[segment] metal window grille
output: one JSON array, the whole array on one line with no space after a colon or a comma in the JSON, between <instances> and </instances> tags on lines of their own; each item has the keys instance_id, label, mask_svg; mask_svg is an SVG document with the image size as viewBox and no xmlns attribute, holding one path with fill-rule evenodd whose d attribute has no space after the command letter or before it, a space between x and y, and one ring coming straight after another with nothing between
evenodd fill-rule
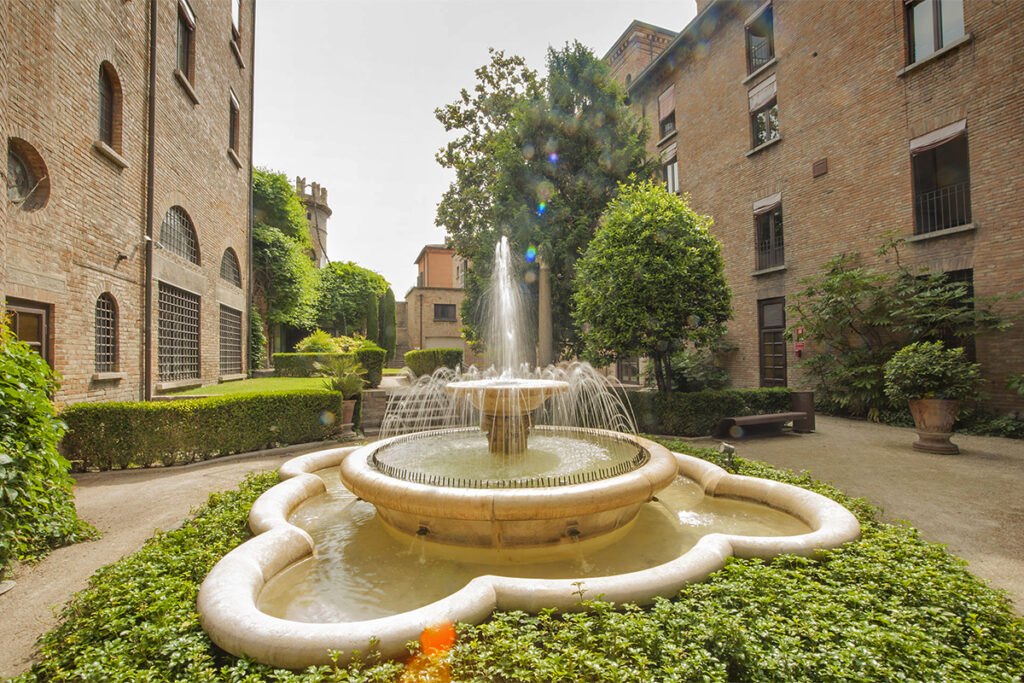
<instances>
[{"instance_id":1,"label":"metal window grille","mask_svg":"<svg viewBox=\"0 0 1024 683\"><path fill-rule=\"evenodd\" d=\"M101 66L99 73L99 139L113 148L114 104L114 87L109 73Z\"/></svg>"},{"instance_id":2,"label":"metal window grille","mask_svg":"<svg viewBox=\"0 0 1024 683\"><path fill-rule=\"evenodd\" d=\"M111 295L104 293L97 298L95 313L95 366L96 372L113 372L117 370L118 353L117 346L117 316L115 304Z\"/></svg>"},{"instance_id":3,"label":"metal window grille","mask_svg":"<svg viewBox=\"0 0 1024 683\"><path fill-rule=\"evenodd\" d=\"M781 205L768 212L756 216L757 266L758 270L784 265L785 260L784 251L784 239L782 213Z\"/></svg>"},{"instance_id":4,"label":"metal window grille","mask_svg":"<svg viewBox=\"0 0 1024 683\"><path fill-rule=\"evenodd\" d=\"M784 338L785 322L785 304L784 299L773 299L759 302L759 352L760 378L762 387L781 386L787 386L787 370L786 347Z\"/></svg>"},{"instance_id":5,"label":"metal window grille","mask_svg":"<svg viewBox=\"0 0 1024 683\"><path fill-rule=\"evenodd\" d=\"M970 192L970 182L964 182L919 193L915 198L915 225L917 234L924 234L971 223Z\"/></svg>"},{"instance_id":6,"label":"metal window grille","mask_svg":"<svg viewBox=\"0 0 1024 683\"><path fill-rule=\"evenodd\" d=\"M746 29L748 64L748 73L752 73L769 62L774 58L773 29L773 17L772 8L769 7L752 23Z\"/></svg>"},{"instance_id":7,"label":"metal window grille","mask_svg":"<svg viewBox=\"0 0 1024 683\"><path fill-rule=\"evenodd\" d=\"M220 374L240 374L242 370L242 313L221 304L220 311Z\"/></svg>"},{"instance_id":8,"label":"metal window grille","mask_svg":"<svg viewBox=\"0 0 1024 683\"><path fill-rule=\"evenodd\" d=\"M200 300L199 296L160 281L158 291L158 376L161 381L170 381L182 379L200 378Z\"/></svg>"},{"instance_id":9,"label":"metal window grille","mask_svg":"<svg viewBox=\"0 0 1024 683\"><path fill-rule=\"evenodd\" d=\"M200 264L198 243L194 227L187 213L179 206L172 206L166 213L161 225L160 238L160 243L164 247L196 264Z\"/></svg>"},{"instance_id":10,"label":"metal window grille","mask_svg":"<svg viewBox=\"0 0 1024 683\"><path fill-rule=\"evenodd\" d=\"M241 287L242 284L240 266L237 258L234 252L230 248L224 251L220 271L220 277L225 280L236 286Z\"/></svg>"}]
</instances>

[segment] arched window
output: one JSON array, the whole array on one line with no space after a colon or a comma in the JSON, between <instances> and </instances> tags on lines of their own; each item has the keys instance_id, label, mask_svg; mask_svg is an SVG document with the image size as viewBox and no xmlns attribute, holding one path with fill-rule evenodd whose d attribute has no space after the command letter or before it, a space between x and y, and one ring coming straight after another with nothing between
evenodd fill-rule
<instances>
[{"instance_id":1,"label":"arched window","mask_svg":"<svg viewBox=\"0 0 1024 683\"><path fill-rule=\"evenodd\" d=\"M225 280L238 287L242 287L241 272L239 262L234 250L228 247L223 254L220 272L220 277Z\"/></svg>"},{"instance_id":2,"label":"arched window","mask_svg":"<svg viewBox=\"0 0 1024 683\"><path fill-rule=\"evenodd\" d=\"M110 293L103 293L97 298L95 310L95 364L96 372L117 372L118 360L118 327L116 303Z\"/></svg>"},{"instance_id":3,"label":"arched window","mask_svg":"<svg viewBox=\"0 0 1024 683\"><path fill-rule=\"evenodd\" d=\"M200 264L198 241L192 221L183 208L179 206L172 206L165 215L161 225L159 246L169 250L196 264Z\"/></svg>"},{"instance_id":4,"label":"arched window","mask_svg":"<svg viewBox=\"0 0 1024 683\"><path fill-rule=\"evenodd\" d=\"M119 78L113 66L104 60L99 69L99 140L107 145L116 152L121 153L122 103L122 96Z\"/></svg>"}]
</instances>

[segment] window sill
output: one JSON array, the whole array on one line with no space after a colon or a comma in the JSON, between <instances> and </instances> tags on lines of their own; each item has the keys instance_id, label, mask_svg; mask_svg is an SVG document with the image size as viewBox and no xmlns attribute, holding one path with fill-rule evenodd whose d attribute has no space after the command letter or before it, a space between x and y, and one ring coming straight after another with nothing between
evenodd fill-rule
<instances>
[{"instance_id":1,"label":"window sill","mask_svg":"<svg viewBox=\"0 0 1024 683\"><path fill-rule=\"evenodd\" d=\"M98 372L93 374L91 378L93 382L119 382L119 381L127 378L127 372Z\"/></svg>"},{"instance_id":2,"label":"window sill","mask_svg":"<svg viewBox=\"0 0 1024 683\"><path fill-rule=\"evenodd\" d=\"M675 129L667 134L658 141L655 145L660 147L668 142L677 135L679 129Z\"/></svg>"},{"instance_id":3,"label":"window sill","mask_svg":"<svg viewBox=\"0 0 1024 683\"><path fill-rule=\"evenodd\" d=\"M973 35L969 33L939 49L922 59L909 65L897 72L896 76L901 78L912 72L917 70L926 65L941 58L945 55L960 48L960 47L973 41Z\"/></svg>"},{"instance_id":4,"label":"window sill","mask_svg":"<svg viewBox=\"0 0 1024 683\"><path fill-rule=\"evenodd\" d=\"M121 156L118 152L101 140L95 140L93 144L93 148L109 161L120 169L126 169L129 165L128 161Z\"/></svg>"},{"instance_id":5,"label":"window sill","mask_svg":"<svg viewBox=\"0 0 1024 683\"><path fill-rule=\"evenodd\" d=\"M742 84L746 85L755 80L768 70L776 65L778 61L778 57L773 57L772 59L760 67L743 79Z\"/></svg>"},{"instance_id":6,"label":"window sill","mask_svg":"<svg viewBox=\"0 0 1024 683\"><path fill-rule=\"evenodd\" d=\"M247 375L244 373L236 373L232 374L219 375L218 382L221 383L242 380L246 379Z\"/></svg>"},{"instance_id":7,"label":"window sill","mask_svg":"<svg viewBox=\"0 0 1024 683\"><path fill-rule=\"evenodd\" d=\"M780 135L746 152L746 156L749 157L760 152L765 149L781 141L781 135Z\"/></svg>"},{"instance_id":8,"label":"window sill","mask_svg":"<svg viewBox=\"0 0 1024 683\"><path fill-rule=\"evenodd\" d=\"M187 76L179 69L174 69L174 75L179 84L192 101L194 105L199 105L199 99L194 89Z\"/></svg>"},{"instance_id":9,"label":"window sill","mask_svg":"<svg viewBox=\"0 0 1024 683\"><path fill-rule=\"evenodd\" d=\"M456 319L441 319L435 318L432 322L439 323L456 323L459 321Z\"/></svg>"},{"instance_id":10,"label":"window sill","mask_svg":"<svg viewBox=\"0 0 1024 683\"><path fill-rule=\"evenodd\" d=\"M243 57L236 39L232 38L229 42L230 49L237 62L240 69L245 69L245 66Z\"/></svg>"},{"instance_id":11,"label":"window sill","mask_svg":"<svg viewBox=\"0 0 1024 683\"><path fill-rule=\"evenodd\" d=\"M242 169L242 163L233 149L227 148L227 155L236 166L237 168Z\"/></svg>"},{"instance_id":12,"label":"window sill","mask_svg":"<svg viewBox=\"0 0 1024 683\"><path fill-rule=\"evenodd\" d=\"M939 238L951 235L975 231L978 226L973 222L967 224L944 229L926 233L913 235L906 238L906 241L910 243L926 241L932 239Z\"/></svg>"},{"instance_id":13,"label":"window sill","mask_svg":"<svg viewBox=\"0 0 1024 683\"><path fill-rule=\"evenodd\" d=\"M753 272L750 274L754 277L765 275L778 272L782 272L786 270L786 265L781 265L758 270Z\"/></svg>"},{"instance_id":14,"label":"window sill","mask_svg":"<svg viewBox=\"0 0 1024 683\"><path fill-rule=\"evenodd\" d=\"M204 385L202 379L198 378L191 379L187 379L159 382L155 386L155 391L162 392L177 389L183 389L196 387Z\"/></svg>"}]
</instances>

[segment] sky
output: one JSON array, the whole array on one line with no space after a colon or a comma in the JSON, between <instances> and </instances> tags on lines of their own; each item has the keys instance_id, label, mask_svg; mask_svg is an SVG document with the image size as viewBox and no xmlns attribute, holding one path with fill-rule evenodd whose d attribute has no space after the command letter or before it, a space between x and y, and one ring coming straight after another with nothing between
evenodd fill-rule
<instances>
[{"instance_id":1,"label":"sky","mask_svg":"<svg viewBox=\"0 0 1024 683\"><path fill-rule=\"evenodd\" d=\"M475 69L489 61L488 47L524 57L530 67L544 75L546 50L576 39L602 57L634 19L679 32L696 14L695 0L284 0L257 0L253 163L326 187L333 215L328 222L328 258L333 261L351 261L384 275L401 301L416 279L415 259L424 245L444 242L444 230L434 225L437 204L452 180L451 172L437 164L433 155L451 138L434 116L434 110L457 99L462 88L473 89Z\"/></svg>"}]
</instances>

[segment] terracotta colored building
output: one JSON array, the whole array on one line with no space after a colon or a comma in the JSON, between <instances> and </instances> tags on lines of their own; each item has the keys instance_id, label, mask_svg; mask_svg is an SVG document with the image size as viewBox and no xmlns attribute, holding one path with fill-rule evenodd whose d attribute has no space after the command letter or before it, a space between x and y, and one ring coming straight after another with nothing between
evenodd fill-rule
<instances>
[{"instance_id":1,"label":"terracotta colored building","mask_svg":"<svg viewBox=\"0 0 1024 683\"><path fill-rule=\"evenodd\" d=\"M1016 67L1024 56L1024 3L989 0L881 0L857 3L786 0L698 0L698 15L652 58L650 50L673 34L635 22L605 57L654 132L649 149L662 160L664 181L675 191L689 194L693 208L714 217L713 231L723 244L727 278L733 290L735 315L728 335L739 348L729 367L735 386L800 385L794 343L783 340L788 303L823 263L842 252L859 251L868 264L880 265L874 250L888 231L907 240L899 259L967 282L978 297L1024 292L1024 207L1021 122L1024 82ZM1024 326L976 339L976 352L995 408L1019 411L1023 402L1003 388L1007 375L1024 371ZM1010 302L1007 311L1021 314L1024 303Z\"/></svg>"},{"instance_id":2,"label":"terracotta colored building","mask_svg":"<svg viewBox=\"0 0 1024 683\"><path fill-rule=\"evenodd\" d=\"M254 0L188 0L125 2L58 2L54 0L14 0L0 3L0 133L6 141L8 197L0 211L0 290L17 335L38 349L64 380L59 402L141 399L167 389L244 376L247 357L253 37Z\"/></svg>"}]
</instances>

